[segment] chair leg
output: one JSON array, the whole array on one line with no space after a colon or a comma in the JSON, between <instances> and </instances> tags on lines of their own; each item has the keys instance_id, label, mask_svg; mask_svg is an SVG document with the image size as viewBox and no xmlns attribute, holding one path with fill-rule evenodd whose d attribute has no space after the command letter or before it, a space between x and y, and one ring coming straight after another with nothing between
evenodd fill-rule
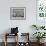
<instances>
[{"instance_id":1,"label":"chair leg","mask_svg":"<svg viewBox=\"0 0 46 46\"><path fill-rule=\"evenodd\" d=\"M5 46L7 46L7 42L6 41L4 42Z\"/></svg>"}]
</instances>

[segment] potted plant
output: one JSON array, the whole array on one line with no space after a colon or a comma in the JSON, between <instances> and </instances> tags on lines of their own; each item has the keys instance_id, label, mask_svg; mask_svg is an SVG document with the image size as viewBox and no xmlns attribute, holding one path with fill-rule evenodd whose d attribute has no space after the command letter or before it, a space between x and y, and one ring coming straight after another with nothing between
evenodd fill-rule
<instances>
[{"instance_id":1,"label":"potted plant","mask_svg":"<svg viewBox=\"0 0 46 46\"><path fill-rule=\"evenodd\" d=\"M32 25L32 27L36 29L37 30L38 30L38 26L36 25Z\"/></svg>"},{"instance_id":2,"label":"potted plant","mask_svg":"<svg viewBox=\"0 0 46 46\"><path fill-rule=\"evenodd\" d=\"M45 29L45 26L40 26L40 29Z\"/></svg>"},{"instance_id":3,"label":"potted plant","mask_svg":"<svg viewBox=\"0 0 46 46\"><path fill-rule=\"evenodd\" d=\"M41 26L33 25L31 26L37 30L41 29L45 29L45 26Z\"/></svg>"},{"instance_id":4,"label":"potted plant","mask_svg":"<svg viewBox=\"0 0 46 46\"><path fill-rule=\"evenodd\" d=\"M41 43L40 41L45 35L46 37L45 33L46 34L45 32L35 32L33 35L37 38L37 42L40 43Z\"/></svg>"}]
</instances>

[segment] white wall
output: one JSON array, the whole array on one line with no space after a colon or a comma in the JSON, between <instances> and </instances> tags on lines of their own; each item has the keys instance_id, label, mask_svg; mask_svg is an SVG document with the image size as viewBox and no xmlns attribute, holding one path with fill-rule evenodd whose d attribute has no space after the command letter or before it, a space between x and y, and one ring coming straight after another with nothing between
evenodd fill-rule
<instances>
[{"instance_id":1,"label":"white wall","mask_svg":"<svg viewBox=\"0 0 46 46\"><path fill-rule=\"evenodd\" d=\"M19 27L19 31L22 32L30 32L31 36L32 35L32 31L33 32L31 28L32 23L33 24L36 24L36 0L0 0L0 34L1 34L7 30L7 29L13 27L17 27L15 26ZM10 7L26 7L26 20L10 20Z\"/></svg>"},{"instance_id":2,"label":"white wall","mask_svg":"<svg viewBox=\"0 0 46 46\"><path fill-rule=\"evenodd\" d=\"M3 28L4 29L12 27L14 27L18 26L19 27L19 31L22 32L28 32L32 30L29 30L31 25L34 24L36 24L36 0L31 0L33 1L29 0L18 0L20 1L16 0L3 0L5 1L1 0L0 1L0 30L2 30L2 31L0 31L1 34L3 32ZM26 7L26 20L10 20L10 7Z\"/></svg>"}]
</instances>

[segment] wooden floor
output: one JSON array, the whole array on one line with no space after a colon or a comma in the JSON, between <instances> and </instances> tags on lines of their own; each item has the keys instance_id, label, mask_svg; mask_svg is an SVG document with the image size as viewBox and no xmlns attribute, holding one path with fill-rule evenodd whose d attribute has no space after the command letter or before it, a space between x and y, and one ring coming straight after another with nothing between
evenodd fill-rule
<instances>
[{"instance_id":1,"label":"wooden floor","mask_svg":"<svg viewBox=\"0 0 46 46\"><path fill-rule=\"evenodd\" d=\"M8 42L8 46L16 46L15 41L14 43L10 42L9 44ZM30 46L37 46L37 43L32 42L31 44L30 42ZM5 46L3 45L5 44L0 42L0 46ZM40 45L42 46L46 46L46 43L42 44L44 45ZM23 46L25 46L24 44ZM21 44L21 46L22 46L22 45Z\"/></svg>"}]
</instances>

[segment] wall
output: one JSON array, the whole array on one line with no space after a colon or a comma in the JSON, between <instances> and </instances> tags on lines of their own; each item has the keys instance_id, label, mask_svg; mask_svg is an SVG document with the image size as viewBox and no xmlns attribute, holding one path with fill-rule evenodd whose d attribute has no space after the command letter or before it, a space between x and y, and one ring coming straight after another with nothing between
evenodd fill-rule
<instances>
[{"instance_id":1,"label":"wall","mask_svg":"<svg viewBox=\"0 0 46 46\"><path fill-rule=\"evenodd\" d=\"M19 32L30 32L31 37L32 36L32 32L33 32L31 28L32 23L33 24L36 24L36 0L0 0L0 34L4 34L2 33L10 31L9 32L11 31L9 29L8 31L6 30L12 27L17 27L15 26L19 27ZM10 7L26 7L26 20L10 20Z\"/></svg>"}]
</instances>

